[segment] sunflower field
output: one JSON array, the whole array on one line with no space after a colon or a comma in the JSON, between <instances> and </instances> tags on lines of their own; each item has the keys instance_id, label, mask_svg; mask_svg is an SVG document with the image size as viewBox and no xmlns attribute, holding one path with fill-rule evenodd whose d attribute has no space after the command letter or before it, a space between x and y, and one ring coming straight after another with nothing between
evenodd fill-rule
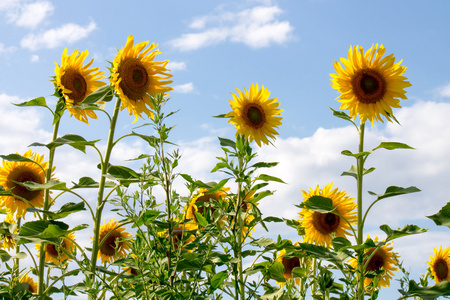
<instances>
[{"instance_id":1,"label":"sunflower field","mask_svg":"<svg viewBox=\"0 0 450 300\"><path fill-rule=\"evenodd\" d=\"M276 194L270 183L284 184L283 179L269 174L278 163L258 161L258 149L272 146L282 122L282 105L263 84L253 83L248 87L236 88L229 100L231 110L215 117L223 119L236 129L235 137L217 137L221 150L211 172L221 174L220 182L208 182L177 170L179 161L183 159L182 152L170 139L176 111L166 111L166 105L170 100L172 77L165 61L157 61L158 44L146 42L135 43L131 34L111 62L108 75L95 66L93 58L87 63L88 51L64 51L52 78L56 107L50 107L43 96L16 105L26 109L31 106L46 108L53 127L52 140L46 143L33 142L27 152L0 155L3 161L0 170L0 204L3 221L0 225L0 299L7 299L335 299L377 299L381 289L389 286L395 276L401 283L397 299L434 299L450 295L450 249L437 245L428 262L429 267L419 280L411 279L405 263L395 251L394 239L428 231L415 225L407 224L398 229L380 223L384 237L364 235L365 221L373 206L387 198L419 192L417 187L388 186L382 194L370 192L369 205L363 210L363 181L366 175L375 171L375 167L365 168L366 159L376 151L414 148L401 142L382 142L374 148L365 147L365 126L387 121L398 123L392 108L401 108L400 99L406 99L406 90L411 84L405 76L406 68L391 54L385 55L386 47L377 44L365 51L359 46L350 47L347 57L334 62L335 74L331 74L331 85L338 93L339 110L332 110L333 115L354 126L358 149L341 151L343 155L354 159L354 164L341 174L356 182L356 198L331 183L319 184L303 191L297 208L298 219L289 219L263 215L258 207L265 197ZM54 176L56 156L63 155L67 146L85 153L88 148L98 154L99 178L83 177L65 183ZM110 162L118 142L129 138L142 139L153 150L134 159L142 166L137 170ZM107 114L107 130L96 140L87 140L81 135L58 132L67 115L87 124L99 113ZM117 120L125 109L129 115L147 121L121 137L116 134ZM278 238L254 237L256 231L267 231L271 222L297 230L297 240L284 239L282 231L275 233ZM450 202L430 218L439 226L450 226ZM174 182L182 180L190 193L181 196L174 187ZM91 238L89 247L82 246L78 239L84 234ZM77 226L68 226L68 217L80 221ZM95 193L96 201L90 201L84 191ZM105 211L114 213L115 219L105 219ZM99 139L107 141L105 148L98 145ZM39 154L33 150L39 147L48 154Z\"/></svg>"}]
</instances>

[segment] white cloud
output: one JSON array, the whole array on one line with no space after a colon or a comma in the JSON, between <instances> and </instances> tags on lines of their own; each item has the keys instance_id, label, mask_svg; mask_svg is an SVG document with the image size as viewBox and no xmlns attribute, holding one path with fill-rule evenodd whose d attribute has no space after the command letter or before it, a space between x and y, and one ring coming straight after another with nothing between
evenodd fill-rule
<instances>
[{"instance_id":1,"label":"white cloud","mask_svg":"<svg viewBox=\"0 0 450 300\"><path fill-rule=\"evenodd\" d=\"M193 92L194 88L193 83L191 82L188 83L174 86L174 92L181 93L189 93Z\"/></svg>"},{"instance_id":2,"label":"white cloud","mask_svg":"<svg viewBox=\"0 0 450 300\"><path fill-rule=\"evenodd\" d=\"M37 55L32 55L30 61L33 62L38 62L39 60L39 56Z\"/></svg>"},{"instance_id":3,"label":"white cloud","mask_svg":"<svg viewBox=\"0 0 450 300\"><path fill-rule=\"evenodd\" d=\"M242 43L252 48L258 48L267 47L273 44L283 44L289 40L292 36L293 26L287 21L279 21L278 18L282 11L278 6L258 6L253 8L244 10L236 13L226 12L216 15L201 16L192 21L189 27L193 29L202 30L201 32L184 34L180 37L169 42L173 47L183 51L194 50L227 41ZM211 24L210 29L206 28L208 24Z\"/></svg>"},{"instance_id":4,"label":"white cloud","mask_svg":"<svg viewBox=\"0 0 450 300\"><path fill-rule=\"evenodd\" d=\"M88 36L91 32L97 28L95 22L91 22L85 27L75 24L71 23L63 25L58 28L48 30L39 34L30 34L24 37L21 41L21 46L28 49L32 50L36 50L42 48L54 48L66 44L70 44L80 40Z\"/></svg>"},{"instance_id":5,"label":"white cloud","mask_svg":"<svg viewBox=\"0 0 450 300\"><path fill-rule=\"evenodd\" d=\"M6 54L14 52L16 49L17 48L13 46L5 47L6 46L2 43L0 43L0 54L4 53Z\"/></svg>"},{"instance_id":6,"label":"white cloud","mask_svg":"<svg viewBox=\"0 0 450 300\"><path fill-rule=\"evenodd\" d=\"M166 67L170 70L173 71L184 70L188 67L187 66L185 62L180 62L170 61L167 65Z\"/></svg>"},{"instance_id":7,"label":"white cloud","mask_svg":"<svg viewBox=\"0 0 450 300\"><path fill-rule=\"evenodd\" d=\"M448 85L441 87L437 89L437 91L439 95L439 96L447 98L450 98L450 84L446 84Z\"/></svg>"},{"instance_id":8,"label":"white cloud","mask_svg":"<svg viewBox=\"0 0 450 300\"><path fill-rule=\"evenodd\" d=\"M50 2L46 1L42 1L38 2L30 3L22 6L20 14L16 20L14 21L17 26L25 27L34 28L53 12L54 8Z\"/></svg>"}]
</instances>

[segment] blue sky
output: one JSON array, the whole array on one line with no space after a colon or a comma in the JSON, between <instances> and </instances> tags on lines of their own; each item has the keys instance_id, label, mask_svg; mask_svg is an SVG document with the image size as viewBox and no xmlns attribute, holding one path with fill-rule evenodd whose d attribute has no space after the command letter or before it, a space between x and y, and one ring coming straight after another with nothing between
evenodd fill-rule
<instances>
[{"instance_id":1,"label":"blue sky","mask_svg":"<svg viewBox=\"0 0 450 300\"><path fill-rule=\"evenodd\" d=\"M447 124L450 111L450 82L447 53L450 46L448 14L450 3L446 1L380 1L369 3L365 1L257 1L82 1L0 0L0 119L0 153L25 152L32 142L46 142L50 140L51 122L47 111L33 108L15 108L10 102L18 103L42 95L52 104L54 62L60 63L64 46L70 51L88 49L95 66L101 67L108 77L107 66L132 33L136 42L147 41L158 43L161 50L160 60L169 59L174 89L167 109L180 111L170 122L177 123L171 139L180 145L183 155L179 172L190 172L199 179L220 179L219 175L209 173L220 153L216 136L233 137L234 129L223 120L211 116L229 112L230 93L254 83L263 84L281 104L283 121L275 147L263 147L260 151L260 160L281 162L273 171L289 184L275 187L277 193L260 206L268 214L296 218L296 209L293 205L301 202L301 191L317 184L324 185L331 181L355 196L355 184L351 177L340 177L341 172L349 168L353 161L338 154L345 149L356 150L357 133L343 121L333 117L329 108L338 109L337 94L330 86L330 73L334 73L332 62L346 56L350 45L360 45L367 49L378 42L384 44L387 54L393 53L408 68L405 74L413 86L407 89L408 100L402 101L403 109L394 111L401 124L377 124L367 132L367 148L373 148L381 141L404 141L417 149L413 151L378 151L367 161L378 169L366 179L365 189L381 193L389 185L409 186L414 185L422 189L422 193L379 203L369 220L368 234L379 234L378 226L387 223L393 228L413 223L431 229L427 234L397 241L395 247L415 276L424 271L433 246L450 246L448 229L439 228L423 216L437 212L448 200L447 190L450 166L447 156L450 151L450 130ZM65 149L64 157L57 158L57 175L63 180L71 181L85 175L96 177L94 153L85 155ZM101 116L89 126L65 115L60 133L78 133L92 139L105 137L106 118ZM141 141L131 140L119 145L113 157L118 163L149 150ZM119 120L119 133L128 133L134 125L143 124L145 120L130 124L134 119L124 111ZM275 226L271 233L275 236L285 229Z\"/></svg>"}]
</instances>

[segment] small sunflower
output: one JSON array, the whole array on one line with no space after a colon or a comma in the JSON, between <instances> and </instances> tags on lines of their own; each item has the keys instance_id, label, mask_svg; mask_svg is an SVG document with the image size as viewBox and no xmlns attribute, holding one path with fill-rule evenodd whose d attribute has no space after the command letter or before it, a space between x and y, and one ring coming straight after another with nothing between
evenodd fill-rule
<instances>
[{"instance_id":1,"label":"small sunflower","mask_svg":"<svg viewBox=\"0 0 450 300\"><path fill-rule=\"evenodd\" d=\"M0 183L4 188L5 190L9 190L18 197L6 196L0 196L0 205L8 210L11 214L15 213L17 219L25 215L27 208L32 207L42 207L44 202L44 190L30 191L25 187L18 184L15 182L23 183L29 181L41 184L45 183L46 177L45 172L48 172L48 162L43 162L44 155L38 155L29 150L21 156L37 162L35 163L24 161L8 161L4 160L3 164L0 168Z\"/></svg>"},{"instance_id":2,"label":"small sunflower","mask_svg":"<svg viewBox=\"0 0 450 300\"><path fill-rule=\"evenodd\" d=\"M277 254L277 259L275 260L281 263L282 263L284 267L284 271L283 275L286 280L292 279L293 278L292 273L293 269L297 267L301 267L301 260L299 257L295 256L288 258L285 255L287 250L283 249ZM298 286L299 284L300 286L300 278L295 278L292 282ZM280 286L281 287L285 285L285 283L283 282L277 282Z\"/></svg>"},{"instance_id":3,"label":"small sunflower","mask_svg":"<svg viewBox=\"0 0 450 300\"><path fill-rule=\"evenodd\" d=\"M270 93L263 85L260 90L258 84L254 84L252 83L249 90L244 87L244 92L237 89L237 94L231 93L233 100L229 100L232 111L225 116L230 118L227 123L234 124L237 131L236 135L242 134L252 142L254 140L261 147L261 142L265 144L269 144L269 138L273 140L278 133L275 129L280 125L282 117L280 115L283 109L278 109L279 104L276 98L269 99Z\"/></svg>"},{"instance_id":4,"label":"small sunflower","mask_svg":"<svg viewBox=\"0 0 450 300\"><path fill-rule=\"evenodd\" d=\"M190 231L198 229L196 225L188 224L180 224L179 226L176 226L172 229L172 233L174 241L175 250L177 250L178 249L180 245L184 246L191 243L196 239L195 237Z\"/></svg>"},{"instance_id":5,"label":"small sunflower","mask_svg":"<svg viewBox=\"0 0 450 300\"><path fill-rule=\"evenodd\" d=\"M148 48L144 50L149 41L139 43L134 46L134 39L131 34L127 40L125 47L119 50L112 64L110 81L114 87L115 90L122 100L121 109L127 108L130 115L135 114L135 123L143 112L149 117L154 117L152 112L153 106L151 97L161 93L165 93L174 89L168 86L173 81L167 80L173 76L166 72L170 71L166 67L168 60L162 62L154 61L156 55L161 53L159 49L153 50L159 45L152 43Z\"/></svg>"},{"instance_id":6,"label":"small sunflower","mask_svg":"<svg viewBox=\"0 0 450 300\"><path fill-rule=\"evenodd\" d=\"M354 120L359 113L362 124L368 119L373 124L376 119L383 122L382 115L390 122L393 115L392 108L400 108L400 99L407 99L405 88L411 86L406 77L402 76L407 68L403 66L400 66L401 62L395 63L395 58L393 54L387 56L382 58L385 52L385 46L376 44L364 53L362 47L358 46L350 47L348 54L348 59L341 58L341 63L335 61L333 64L337 74L330 74L333 88L342 94L337 99L341 104L340 109L350 109L350 115Z\"/></svg>"},{"instance_id":7,"label":"small sunflower","mask_svg":"<svg viewBox=\"0 0 450 300\"><path fill-rule=\"evenodd\" d=\"M65 48L62 55L62 62L60 67L56 62L54 83L56 88L61 94L64 97L67 109L73 117L74 116L79 120L88 124L88 117L95 119L98 118L93 110L85 110L75 107L78 105L90 95L94 91L105 84L107 84L99 80L106 77L101 76L104 72L99 70L99 68L89 68L93 62L93 59L87 64L83 66L83 62L88 54L88 49L81 53L76 48L71 55L67 55L67 48Z\"/></svg>"},{"instance_id":8,"label":"small sunflower","mask_svg":"<svg viewBox=\"0 0 450 300\"><path fill-rule=\"evenodd\" d=\"M6 249L9 250L13 249L16 245L15 241L12 235L8 233L4 233L3 236L2 240L0 242L0 248ZM5 222L9 223L10 224L14 224L16 223L11 213L8 213L6 217ZM18 233L18 229L16 229L14 233Z\"/></svg>"},{"instance_id":9,"label":"small sunflower","mask_svg":"<svg viewBox=\"0 0 450 300\"><path fill-rule=\"evenodd\" d=\"M130 249L129 240L128 242L127 238L131 237L131 233L124 232L125 228L118 227L118 222L113 219L107 223L100 226L99 240L101 245L98 253L98 257L101 258L102 264L107 262L111 263L119 257L123 257L126 256L126 252Z\"/></svg>"},{"instance_id":10,"label":"small sunflower","mask_svg":"<svg viewBox=\"0 0 450 300\"><path fill-rule=\"evenodd\" d=\"M447 247L444 251L441 246L440 246L439 250L433 247L434 253L434 257L430 255L430 262L427 262L430 268L435 281L437 283L447 280L450 281L450 247Z\"/></svg>"},{"instance_id":11,"label":"small sunflower","mask_svg":"<svg viewBox=\"0 0 450 300\"><path fill-rule=\"evenodd\" d=\"M191 219L197 223L198 223L197 216L196 218L195 211L203 216L209 211L213 216L215 209L209 206L209 208L203 205L210 203L211 200L220 201L228 201L227 192L231 189L227 187L222 189L213 193L208 193L208 189L204 188L200 188L195 196L189 201L188 205L185 209L186 213L185 214L186 219ZM202 205L196 206L201 203Z\"/></svg>"},{"instance_id":12,"label":"small sunflower","mask_svg":"<svg viewBox=\"0 0 450 300\"><path fill-rule=\"evenodd\" d=\"M63 247L66 251L70 253L76 248L72 241L75 237L73 232L68 233L68 238L61 238L59 246L49 243L46 244L45 259L46 262L52 262L58 265L60 265L64 262L70 258L62 249ZM36 246L37 256L40 257L40 243L37 243Z\"/></svg>"},{"instance_id":13,"label":"small sunflower","mask_svg":"<svg viewBox=\"0 0 450 300\"><path fill-rule=\"evenodd\" d=\"M27 283L28 285L28 290L32 293L34 294L38 292L38 286L37 282L34 282L32 278L26 274L22 276L20 280L21 283Z\"/></svg>"},{"instance_id":14,"label":"small sunflower","mask_svg":"<svg viewBox=\"0 0 450 300\"><path fill-rule=\"evenodd\" d=\"M300 213L300 218L299 220L305 229L305 234L304 241L313 243L324 246L329 246L331 243L332 236L341 237L345 237L350 229L350 227L346 220L351 224L356 224L357 219L355 210L357 205L353 202L354 198L350 198L345 191L338 190L338 188L332 189L332 183L329 184L320 189L318 184L314 190L311 187L309 191L302 191L303 195L305 201L314 196L320 196L331 199L334 207L339 215L331 213L322 213L304 208Z\"/></svg>"},{"instance_id":15,"label":"small sunflower","mask_svg":"<svg viewBox=\"0 0 450 300\"><path fill-rule=\"evenodd\" d=\"M382 270L382 272L377 275L377 279L379 287L389 287L390 281L394 275L393 272L399 270L396 267L396 258L398 258L398 254L393 251L392 242L384 245L377 249L375 248L368 249L365 253L363 263L366 264L367 262L367 258L370 257L375 250L376 249L376 251L371 258L367 265L366 272L377 271ZM364 284L366 287L372 282L372 278L367 278L367 276L364 280ZM351 259L350 262L351 266L356 269L357 267L357 263L356 259ZM378 240L377 236L374 241L377 242ZM370 236L367 237L370 239Z\"/></svg>"}]
</instances>

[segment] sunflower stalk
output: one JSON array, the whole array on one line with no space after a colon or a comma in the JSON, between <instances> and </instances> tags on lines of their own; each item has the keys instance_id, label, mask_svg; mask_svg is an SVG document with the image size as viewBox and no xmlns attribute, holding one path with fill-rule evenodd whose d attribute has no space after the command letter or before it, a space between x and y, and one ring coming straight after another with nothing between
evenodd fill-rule
<instances>
[{"instance_id":1,"label":"sunflower stalk","mask_svg":"<svg viewBox=\"0 0 450 300\"><path fill-rule=\"evenodd\" d=\"M105 186L106 180L106 176L109 166L109 161L113 146L114 136L115 129L120 109L121 101L120 97L117 98L112 118L111 120L105 156L101 165L101 173L98 192L97 201L96 212L94 222L94 228L93 243L91 257L91 265L90 269L91 273L90 278L92 286L95 282L96 262L98 257L99 241L99 235L100 229L101 219L103 208L105 203L103 197ZM95 299L95 297L91 294L89 294L89 299Z\"/></svg>"},{"instance_id":2,"label":"sunflower stalk","mask_svg":"<svg viewBox=\"0 0 450 300\"><path fill-rule=\"evenodd\" d=\"M38 291L39 299L44 299L44 293L45 289L44 282L44 271L45 265L46 247L46 243L41 243L40 247L40 251L38 275ZM55 152L55 147L52 147L49 151L49 155L48 168L46 171L46 182L49 182L51 179L54 158ZM44 210L43 217L43 221L47 220L47 216L46 212L50 209L50 189L45 189L43 209ZM58 118L53 127L52 142L56 140L58 133L60 121L60 118Z\"/></svg>"},{"instance_id":3,"label":"sunflower stalk","mask_svg":"<svg viewBox=\"0 0 450 300\"><path fill-rule=\"evenodd\" d=\"M363 241L363 218L362 195L363 182L364 168L364 156L359 156L357 159L357 234L358 232L357 241L357 245L362 245ZM364 299L364 293L365 289L364 284L364 274L365 270L363 261L363 257L358 257L358 279L357 300L361 299L362 300ZM359 132L359 153L362 153L364 150L364 140L365 126L365 122L361 122ZM359 253L360 256L364 256L363 251Z\"/></svg>"}]
</instances>

